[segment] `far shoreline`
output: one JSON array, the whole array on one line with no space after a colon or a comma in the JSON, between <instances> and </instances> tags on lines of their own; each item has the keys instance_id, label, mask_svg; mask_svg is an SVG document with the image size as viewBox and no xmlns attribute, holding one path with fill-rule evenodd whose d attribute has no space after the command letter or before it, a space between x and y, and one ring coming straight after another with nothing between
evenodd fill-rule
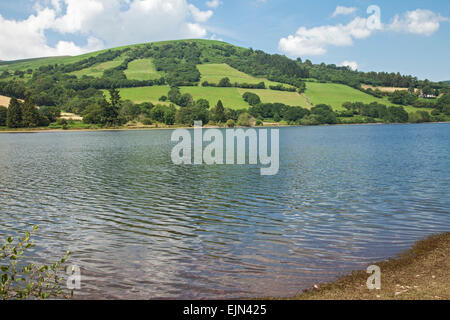
<instances>
[{"instance_id":1,"label":"far shoreline","mask_svg":"<svg viewBox=\"0 0 450 320\"><path fill-rule=\"evenodd\" d=\"M188 129L195 129L191 126L168 126L164 127L122 127L100 128L88 128L84 129L80 128L72 129L33 128L18 128L17 130L5 129L7 130L0 129L0 134L23 133L51 133L74 132L95 132L118 131L142 131L165 130ZM397 125L432 124L449 124L450 121L441 121L439 122L408 123L349 123L310 125L293 125L273 124L261 126L252 126L246 127L236 126L231 128L218 126L203 126L202 129L230 129L237 128L246 129L255 128L259 129L266 128L287 128L310 127L316 127L347 126L377 125Z\"/></svg>"}]
</instances>

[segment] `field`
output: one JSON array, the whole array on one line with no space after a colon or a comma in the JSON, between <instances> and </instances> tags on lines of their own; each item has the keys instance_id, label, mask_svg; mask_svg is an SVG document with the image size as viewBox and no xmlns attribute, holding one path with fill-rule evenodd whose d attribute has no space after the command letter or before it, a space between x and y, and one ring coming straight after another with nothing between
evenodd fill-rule
<instances>
[{"instance_id":1,"label":"field","mask_svg":"<svg viewBox=\"0 0 450 320\"><path fill-rule=\"evenodd\" d=\"M153 86L149 87L128 88L120 89L120 94L123 100L130 100L134 102L134 103L151 102L155 104L160 102L158 101L161 96L167 96L170 89L169 86Z\"/></svg>"},{"instance_id":2,"label":"field","mask_svg":"<svg viewBox=\"0 0 450 320\"><path fill-rule=\"evenodd\" d=\"M403 91L407 91L408 89L409 88L393 87L379 87L367 85L365 85L364 84L360 86L364 89L370 89L368 88L375 90L377 89L383 92L388 92ZM415 90L416 92L420 90L416 88Z\"/></svg>"},{"instance_id":3,"label":"field","mask_svg":"<svg viewBox=\"0 0 450 320\"><path fill-rule=\"evenodd\" d=\"M292 106L300 106L306 108L308 108L307 102L305 97L295 92L290 92L270 90L254 89L237 89L241 96L246 92L251 92L257 94L260 98L263 103L275 103L277 102Z\"/></svg>"},{"instance_id":4,"label":"field","mask_svg":"<svg viewBox=\"0 0 450 320\"><path fill-rule=\"evenodd\" d=\"M10 98L5 96L0 95L0 106L8 107L9 106Z\"/></svg>"},{"instance_id":5,"label":"field","mask_svg":"<svg viewBox=\"0 0 450 320\"><path fill-rule=\"evenodd\" d=\"M151 59L139 59L133 61L128 65L128 69L124 71L128 79L133 80L152 80L161 78L163 75L163 73L157 71L152 62Z\"/></svg>"},{"instance_id":6,"label":"field","mask_svg":"<svg viewBox=\"0 0 450 320\"><path fill-rule=\"evenodd\" d=\"M232 83L238 82L239 83L257 84L264 81L267 88L271 85L276 85L280 84L280 83L267 80L263 78L257 78L247 74L239 71L233 68L227 64L223 63L224 64L208 64L196 65L201 74L201 82L206 81L217 84L223 78L228 77ZM285 84L284 87L292 87Z\"/></svg>"},{"instance_id":7,"label":"field","mask_svg":"<svg viewBox=\"0 0 450 320\"><path fill-rule=\"evenodd\" d=\"M306 85L307 89L305 93L306 95L314 105L323 104L327 104L333 107L334 110L346 110L342 106L343 103L348 102L359 102L368 103L375 102L382 103L386 105L393 105L386 99L380 99L364 93L360 91L341 84L329 83L321 83L307 82Z\"/></svg>"},{"instance_id":8,"label":"field","mask_svg":"<svg viewBox=\"0 0 450 320\"><path fill-rule=\"evenodd\" d=\"M249 105L243 99L240 93L238 88L226 88L204 87L180 87L182 93L190 93L193 97L195 101L201 98L208 100L212 108L217 104L218 100L221 100L226 108L234 109L238 109L249 108Z\"/></svg>"},{"instance_id":9,"label":"field","mask_svg":"<svg viewBox=\"0 0 450 320\"><path fill-rule=\"evenodd\" d=\"M117 67L118 66L123 62L125 58L124 56L120 56L113 60L98 64L88 68L73 72L72 74L78 76L76 77L81 77L85 75L100 78L105 70Z\"/></svg>"}]
</instances>

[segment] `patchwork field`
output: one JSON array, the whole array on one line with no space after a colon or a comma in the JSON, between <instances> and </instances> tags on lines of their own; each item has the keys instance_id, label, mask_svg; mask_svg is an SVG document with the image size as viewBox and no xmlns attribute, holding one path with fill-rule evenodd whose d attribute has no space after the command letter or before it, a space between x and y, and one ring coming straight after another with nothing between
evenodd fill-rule
<instances>
[{"instance_id":1,"label":"patchwork field","mask_svg":"<svg viewBox=\"0 0 450 320\"><path fill-rule=\"evenodd\" d=\"M306 85L307 89L305 93L306 95L314 105L323 104L327 104L333 107L334 110L346 110L342 106L343 103L348 102L359 102L368 103L375 102L382 103L386 105L394 105L386 99L380 99L364 93L358 90L352 88L345 85L332 83L321 83L307 82Z\"/></svg>"},{"instance_id":2,"label":"patchwork field","mask_svg":"<svg viewBox=\"0 0 450 320\"><path fill-rule=\"evenodd\" d=\"M100 78L105 70L117 67L118 66L123 62L125 58L124 56L120 56L113 60L98 64L88 68L73 72L72 74L78 76L76 77L81 77L85 75Z\"/></svg>"},{"instance_id":3,"label":"patchwork field","mask_svg":"<svg viewBox=\"0 0 450 320\"><path fill-rule=\"evenodd\" d=\"M128 79L133 80L152 80L161 78L165 74L162 72L158 72L150 59L140 59L129 62L128 69L124 71Z\"/></svg>"},{"instance_id":4,"label":"patchwork field","mask_svg":"<svg viewBox=\"0 0 450 320\"><path fill-rule=\"evenodd\" d=\"M180 89L182 93L190 93L196 101L201 98L208 100L211 106L212 107L216 105L219 99L221 100L226 108L235 109L241 109L250 107L247 102L244 101L240 93L238 88L226 88L204 87L181 87Z\"/></svg>"},{"instance_id":5,"label":"patchwork field","mask_svg":"<svg viewBox=\"0 0 450 320\"><path fill-rule=\"evenodd\" d=\"M277 85L281 83L270 81L264 78L258 78L239 71L233 68L227 64L223 63L224 64L208 64L196 65L201 74L201 82L206 81L217 84L222 78L228 77L232 83L236 82L241 83L256 84L264 81L267 88L271 85ZM285 87L291 87L291 86L284 84Z\"/></svg>"},{"instance_id":6,"label":"patchwork field","mask_svg":"<svg viewBox=\"0 0 450 320\"><path fill-rule=\"evenodd\" d=\"M128 88L120 89L120 94L123 100L130 100L136 103L151 102L155 104L158 103L162 104L162 102L158 101L161 96L167 96L170 89L169 86L153 86L149 87ZM109 96L109 94L106 95Z\"/></svg>"},{"instance_id":7,"label":"patchwork field","mask_svg":"<svg viewBox=\"0 0 450 320\"><path fill-rule=\"evenodd\" d=\"M275 103L277 102L292 106L300 106L304 108L309 108L305 97L295 92L288 92L271 90L253 89L238 89L238 91L241 96L246 92L251 92L257 94L260 98L263 103Z\"/></svg>"}]
</instances>

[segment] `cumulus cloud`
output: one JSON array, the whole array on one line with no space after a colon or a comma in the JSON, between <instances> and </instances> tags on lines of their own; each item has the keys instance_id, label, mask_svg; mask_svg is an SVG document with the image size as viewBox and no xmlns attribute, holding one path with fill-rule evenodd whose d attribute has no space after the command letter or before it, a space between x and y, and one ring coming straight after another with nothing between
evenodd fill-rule
<instances>
[{"instance_id":1,"label":"cumulus cloud","mask_svg":"<svg viewBox=\"0 0 450 320\"><path fill-rule=\"evenodd\" d=\"M282 38L279 43L279 49L282 51L294 56L309 55L322 55L326 53L328 46L352 46L354 39L361 39L369 37L372 34L373 30L367 27L367 19L357 17L348 24L346 25L341 24L335 25L322 26L309 29L305 27L300 27L297 31L295 35L290 35L286 38Z\"/></svg>"},{"instance_id":2,"label":"cumulus cloud","mask_svg":"<svg viewBox=\"0 0 450 320\"><path fill-rule=\"evenodd\" d=\"M210 0L212 1L208 1L207 0L206 5L211 8L215 8L219 7L221 3L220 0Z\"/></svg>"},{"instance_id":3,"label":"cumulus cloud","mask_svg":"<svg viewBox=\"0 0 450 320\"><path fill-rule=\"evenodd\" d=\"M43 0L34 2L36 12L24 20L7 20L0 15L0 40L2 44L0 48L0 60L8 60L53 55L75 55L111 46L181 38L201 38L206 37L208 33L206 28L203 24L213 16L213 10L202 11L185 0ZM62 35L69 36L74 35L83 36L86 40L85 45L78 45L70 41L61 41L51 47L48 43L46 33L49 29Z\"/></svg>"},{"instance_id":4,"label":"cumulus cloud","mask_svg":"<svg viewBox=\"0 0 450 320\"><path fill-rule=\"evenodd\" d=\"M356 39L364 39L370 37L375 31L386 32L405 32L429 36L436 32L440 27L441 22L450 20L428 10L418 9L414 11L410 11L401 16L396 15L391 24L383 25L380 18L378 7L369 7L368 12L373 14L366 18L357 17L347 24L328 25L310 28L300 27L295 34L281 38L279 42L279 50L291 56L313 56L325 54L330 46L344 47L353 45ZM348 13L353 8L337 7L333 15Z\"/></svg>"},{"instance_id":5,"label":"cumulus cloud","mask_svg":"<svg viewBox=\"0 0 450 320\"><path fill-rule=\"evenodd\" d=\"M204 11L199 10L198 8L191 4L189 4L189 9L193 17L196 22L205 22L209 20L213 15L213 11L212 10Z\"/></svg>"},{"instance_id":6,"label":"cumulus cloud","mask_svg":"<svg viewBox=\"0 0 450 320\"><path fill-rule=\"evenodd\" d=\"M358 63L354 61L347 61L347 60L343 62L339 65L342 66L349 67L350 69L354 71L358 69Z\"/></svg>"},{"instance_id":7,"label":"cumulus cloud","mask_svg":"<svg viewBox=\"0 0 450 320\"><path fill-rule=\"evenodd\" d=\"M349 15L355 13L357 10L357 8L353 7L337 6L332 16L333 17L335 17L339 15Z\"/></svg>"},{"instance_id":8,"label":"cumulus cloud","mask_svg":"<svg viewBox=\"0 0 450 320\"><path fill-rule=\"evenodd\" d=\"M444 21L449 21L449 19L441 16L429 10L419 9L413 11L409 11L402 15L403 16L397 15L395 16L392 23L388 27L389 30L429 36L436 32L440 27L440 23Z\"/></svg>"}]
</instances>

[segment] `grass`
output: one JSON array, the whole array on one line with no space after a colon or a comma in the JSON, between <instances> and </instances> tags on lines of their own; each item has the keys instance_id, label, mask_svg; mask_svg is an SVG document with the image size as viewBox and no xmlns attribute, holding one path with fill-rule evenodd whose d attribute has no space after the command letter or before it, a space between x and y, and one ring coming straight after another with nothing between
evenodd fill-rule
<instances>
[{"instance_id":1,"label":"grass","mask_svg":"<svg viewBox=\"0 0 450 320\"><path fill-rule=\"evenodd\" d=\"M263 81L268 89L270 85L277 85L281 83L270 81L264 78L257 78L237 70L233 68L227 64L223 63L220 64L208 64L196 65L201 74L201 83L204 81L209 81L207 82L218 84L221 79L227 77L230 79L231 83L235 83L236 82L240 83L257 84ZM292 87L292 86L284 84L285 87Z\"/></svg>"},{"instance_id":2,"label":"grass","mask_svg":"<svg viewBox=\"0 0 450 320\"><path fill-rule=\"evenodd\" d=\"M344 102L360 102L367 103L376 102L388 105L394 105L386 99L381 99L377 98L345 85L332 83L323 83L307 82L306 85L307 89L305 93L306 95L314 105L323 104L327 104L333 107L333 109L337 111L346 109L341 106Z\"/></svg>"},{"instance_id":3,"label":"grass","mask_svg":"<svg viewBox=\"0 0 450 320\"><path fill-rule=\"evenodd\" d=\"M366 283L369 276L365 270L355 271L348 275L341 278L334 282L318 285L318 289L308 290L302 294L291 299L308 300L374 300L378 299L395 300L429 300L433 299L446 300L450 299L450 279L449 275L450 265L450 232L444 234L431 236L418 242L409 250L394 258L375 263L381 270L381 290L367 290Z\"/></svg>"},{"instance_id":4,"label":"grass","mask_svg":"<svg viewBox=\"0 0 450 320\"><path fill-rule=\"evenodd\" d=\"M152 80L161 78L164 73L162 72L158 72L150 59L140 59L129 62L128 69L124 71L128 79L133 80Z\"/></svg>"},{"instance_id":5,"label":"grass","mask_svg":"<svg viewBox=\"0 0 450 320\"><path fill-rule=\"evenodd\" d=\"M76 77L81 77L85 75L100 78L103 74L104 71L118 66L124 61L125 57L124 56L120 56L116 58L116 59L95 65L91 67L77 71L70 73L72 74L78 76Z\"/></svg>"},{"instance_id":6,"label":"grass","mask_svg":"<svg viewBox=\"0 0 450 320\"><path fill-rule=\"evenodd\" d=\"M238 91L241 96L246 92L251 92L257 94L260 98L263 103L275 103L277 102L292 106L299 106L307 108L307 103L305 97L295 92L277 91L273 90L253 89L238 89Z\"/></svg>"},{"instance_id":7,"label":"grass","mask_svg":"<svg viewBox=\"0 0 450 320\"><path fill-rule=\"evenodd\" d=\"M130 100L135 103L150 102L154 103L154 104L158 103L163 104L158 99L165 94L166 97L170 89L169 86L152 86L148 87L128 88L120 89L120 94L123 100ZM109 94L106 95L109 96Z\"/></svg>"},{"instance_id":8,"label":"grass","mask_svg":"<svg viewBox=\"0 0 450 320\"><path fill-rule=\"evenodd\" d=\"M240 93L238 88L227 88L205 87L181 87L181 93L190 93L193 97L195 101L201 98L205 99L209 101L211 107L213 107L217 104L218 100L221 100L226 108L235 109L235 110L248 108L250 107L247 102L244 101Z\"/></svg>"}]
</instances>

